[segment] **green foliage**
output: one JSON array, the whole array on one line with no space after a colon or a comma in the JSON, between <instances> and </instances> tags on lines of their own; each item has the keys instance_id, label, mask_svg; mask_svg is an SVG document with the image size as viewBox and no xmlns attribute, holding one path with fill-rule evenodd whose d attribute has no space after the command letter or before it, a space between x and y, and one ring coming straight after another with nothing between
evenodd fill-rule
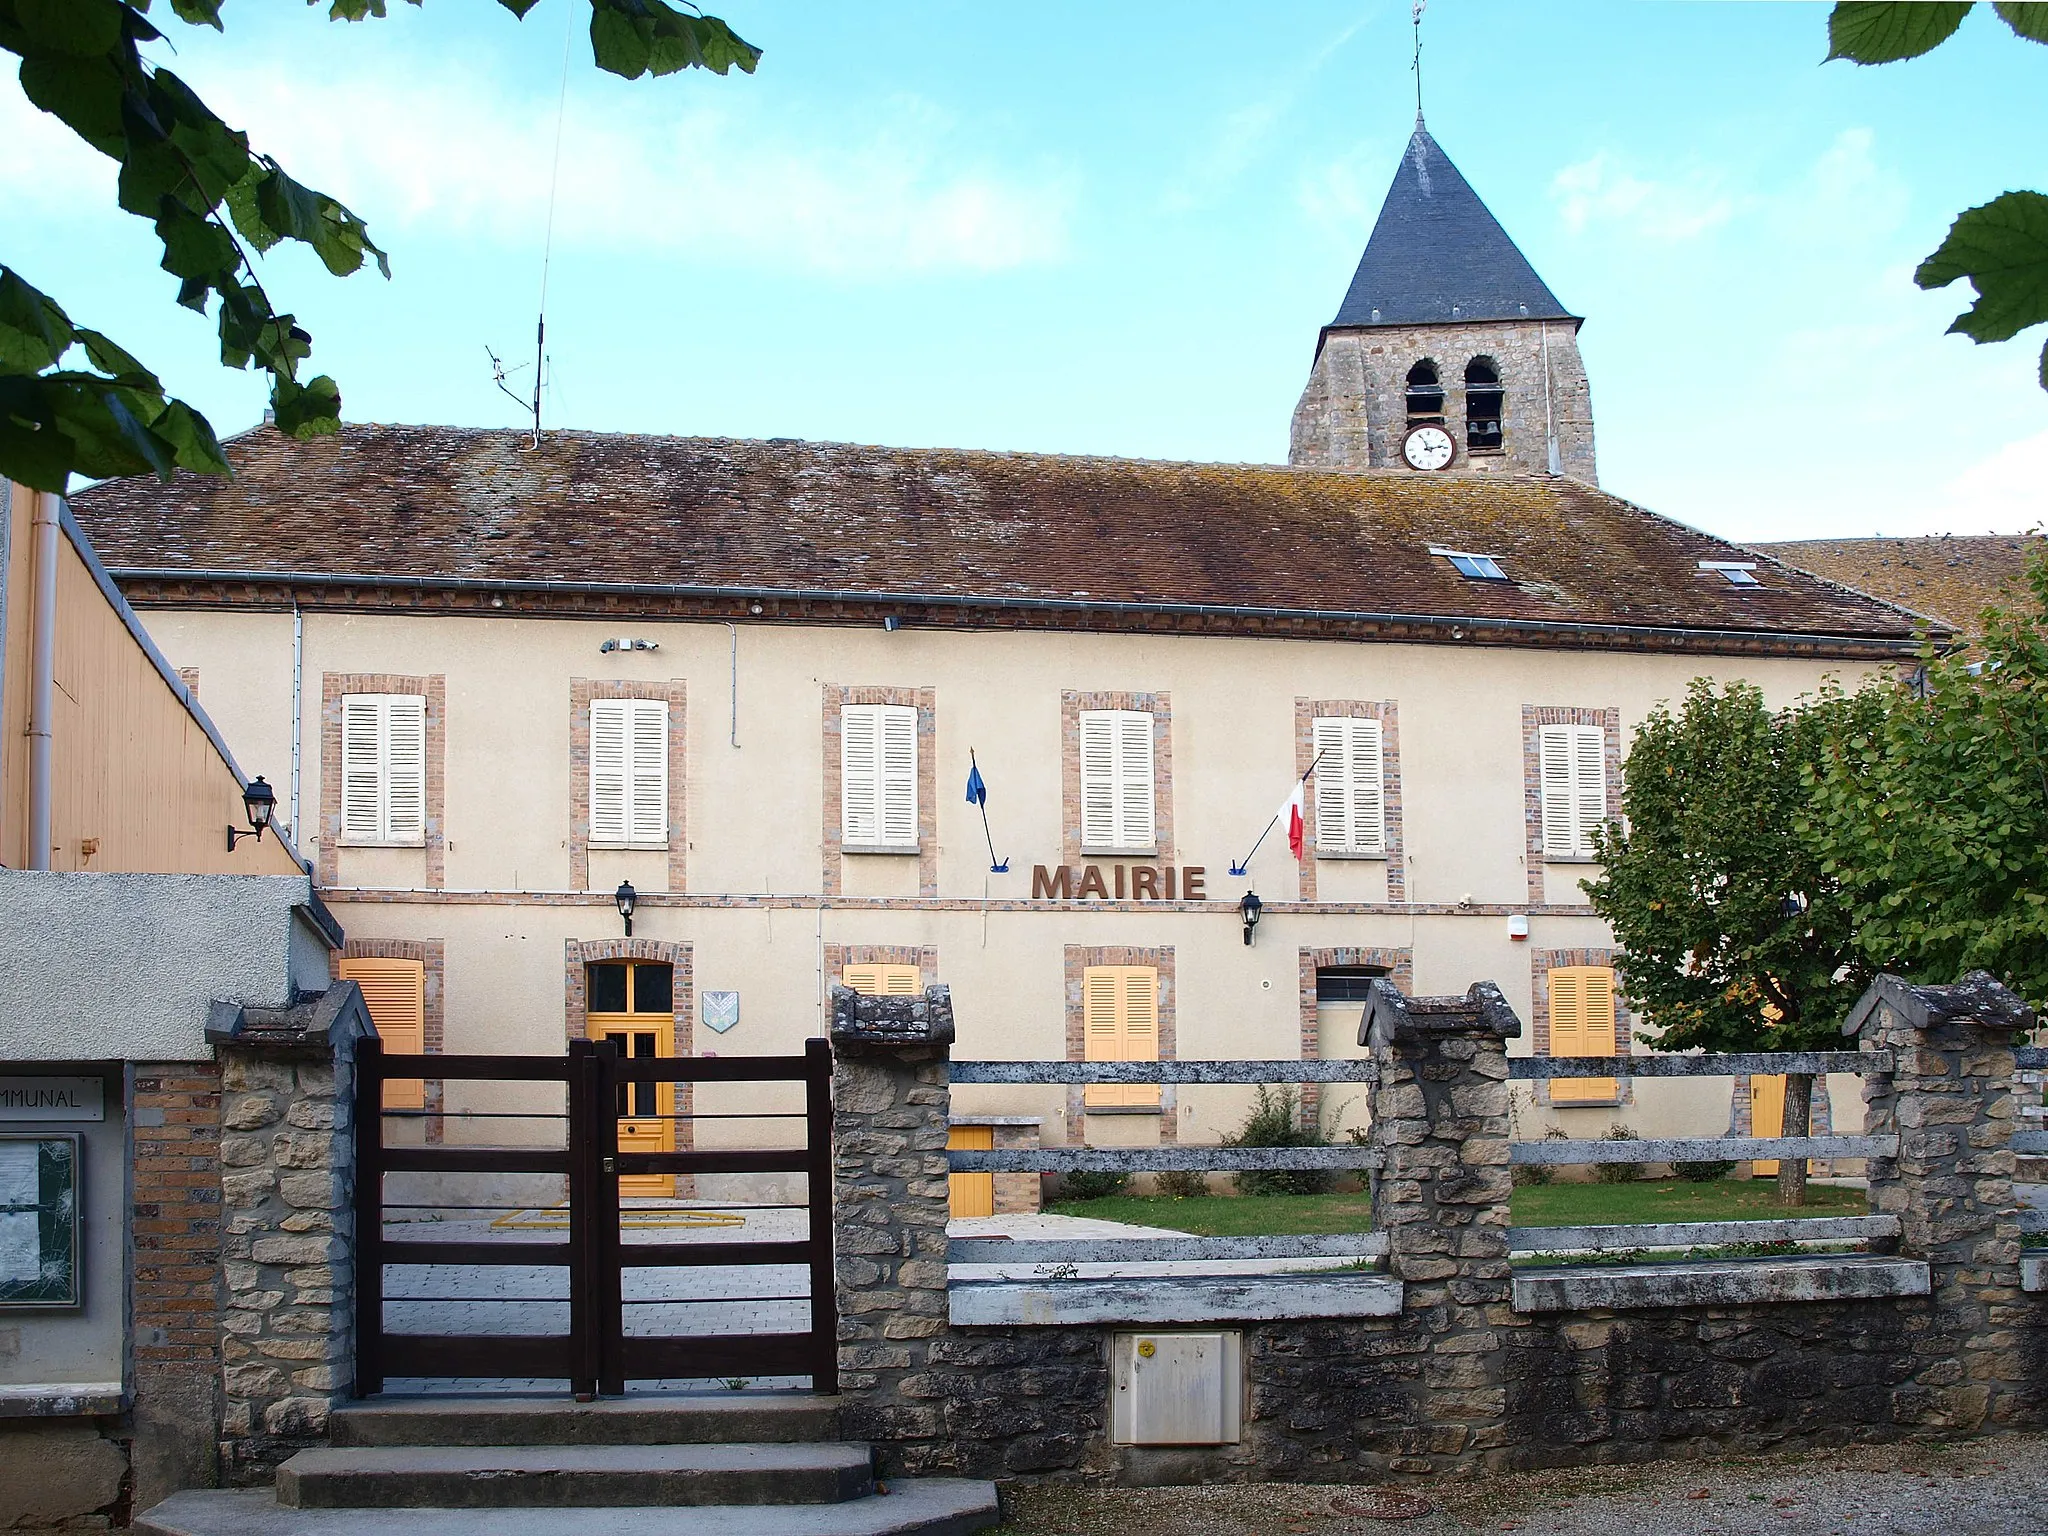
<instances>
[{"instance_id":1,"label":"green foliage","mask_svg":"<svg viewBox=\"0 0 2048 1536\"><path fill-rule=\"evenodd\" d=\"M1921 687L1879 681L1834 704L1829 749L1805 774L1813 795L1805 827L1857 915L1858 938L1867 964L1929 982L1950 984L1972 969L1988 969L2037 1007L2048 1004L2048 562L2037 556L2029 569L2030 602L2012 612L1986 612L1984 638L1973 655L1927 656Z\"/></svg>"},{"instance_id":2,"label":"green foliage","mask_svg":"<svg viewBox=\"0 0 2048 1536\"><path fill-rule=\"evenodd\" d=\"M1059 1180L1058 1197L1061 1201L1082 1202L1103 1199L1122 1194L1129 1182L1129 1175L1122 1172L1073 1171L1062 1175Z\"/></svg>"},{"instance_id":3,"label":"green foliage","mask_svg":"<svg viewBox=\"0 0 2048 1536\"><path fill-rule=\"evenodd\" d=\"M1674 1174L1681 1180L1697 1183L1710 1183L1722 1180L1737 1167L1736 1161L1682 1161L1671 1164Z\"/></svg>"},{"instance_id":4,"label":"green foliage","mask_svg":"<svg viewBox=\"0 0 2048 1536\"><path fill-rule=\"evenodd\" d=\"M1203 1197L1208 1193L1206 1178L1202 1173L1190 1170L1167 1170L1156 1175L1157 1192L1168 1198L1179 1200Z\"/></svg>"},{"instance_id":5,"label":"green foliage","mask_svg":"<svg viewBox=\"0 0 2048 1536\"><path fill-rule=\"evenodd\" d=\"M1678 713L1661 706L1640 724L1624 765L1623 824L1609 824L1595 835L1603 876L1585 885L1595 911L1611 925L1623 954L1618 962L1629 998L1657 1029L1642 1040L1667 1050L1758 1051L1823 1048L1869 979L1837 875L1804 829L1808 806L1803 774L1824 759L1828 708L1771 712L1756 686L1736 681L1717 693L1707 679L1694 680Z\"/></svg>"},{"instance_id":6,"label":"green foliage","mask_svg":"<svg viewBox=\"0 0 2048 1536\"><path fill-rule=\"evenodd\" d=\"M1297 1093L1291 1088L1260 1084L1257 1089L1253 1107L1238 1130L1222 1137L1222 1145L1233 1147L1318 1147L1332 1144L1319 1128L1302 1126ZM1327 1170L1246 1170L1234 1174L1234 1181L1241 1195L1252 1196L1320 1194L1330 1188L1331 1176Z\"/></svg>"},{"instance_id":7,"label":"green foliage","mask_svg":"<svg viewBox=\"0 0 2048 1536\"><path fill-rule=\"evenodd\" d=\"M257 276L254 258L289 240L308 246L334 276L348 276L372 262L387 279L390 265L362 220L336 199L300 184L212 111L177 75L144 57L143 48L168 40L146 16L150 0L0 0L0 48L17 56L25 97L118 165L117 204L153 225L161 247L161 267L178 280L177 303L216 317L222 365L269 374L276 427L302 439L337 429L341 391L327 376L302 378L312 339L290 314L277 311ZM42 490L63 492L71 477L228 470L213 431L197 410L166 394L156 376L104 336L74 326L58 305L11 270L0 265L0 474ZM761 54L718 19L676 9L664 0L591 0L593 54L600 67L629 79L693 68L753 72ZM185 24L222 29L220 0L171 0L170 11ZM386 15L386 0L330 0L329 17L352 22ZM499 0L516 17L524 17L536 0ZM89 370L64 366L73 345L85 352Z\"/></svg>"},{"instance_id":8,"label":"green foliage","mask_svg":"<svg viewBox=\"0 0 2048 1536\"><path fill-rule=\"evenodd\" d=\"M1597 1177L1601 1183L1612 1184L1634 1183L1644 1178L1644 1165L1640 1163L1596 1163ZM1638 1134L1632 1128L1614 1123L1601 1139L1613 1142L1625 1142L1639 1140Z\"/></svg>"},{"instance_id":9,"label":"green foliage","mask_svg":"<svg viewBox=\"0 0 2048 1536\"><path fill-rule=\"evenodd\" d=\"M1967 277L1979 297L1949 328L1980 343L2006 340L2048 319L2048 197L2029 191L2010 191L1957 217L1940 248L1920 264L1914 279L1924 289L1939 289ZM1829 14L1830 60L1844 58L1866 65L1894 62L1923 55L1953 36L1972 7L1972 3L1930 3L1926 0L1841 0ZM2048 4L2036 0L2001 0L1992 8L2020 38L2048 44ZM2041 386L2048 390L2048 345L2044 345L2039 372Z\"/></svg>"}]
</instances>

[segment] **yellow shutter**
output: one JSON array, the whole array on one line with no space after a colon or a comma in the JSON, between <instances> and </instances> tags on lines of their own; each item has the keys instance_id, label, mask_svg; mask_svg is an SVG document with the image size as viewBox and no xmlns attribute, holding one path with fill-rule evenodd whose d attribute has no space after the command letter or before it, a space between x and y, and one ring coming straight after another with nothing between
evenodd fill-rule
<instances>
[{"instance_id":1,"label":"yellow shutter","mask_svg":"<svg viewBox=\"0 0 2048 1536\"><path fill-rule=\"evenodd\" d=\"M387 1056L424 1053L424 964L416 960L361 957L346 957L339 962L338 977L358 984ZM384 1102L387 1109L419 1109L424 1107L424 1083L419 1079L386 1081Z\"/></svg>"},{"instance_id":2,"label":"yellow shutter","mask_svg":"<svg viewBox=\"0 0 2048 1536\"><path fill-rule=\"evenodd\" d=\"M1156 1061L1158 1057L1158 975L1154 967L1087 967L1083 979L1084 1060L1092 1061ZM1153 1084L1089 1084L1084 1091L1084 1106L1091 1108L1159 1106L1161 1089Z\"/></svg>"},{"instance_id":3,"label":"yellow shutter","mask_svg":"<svg viewBox=\"0 0 2048 1536\"><path fill-rule=\"evenodd\" d=\"M1560 1057L1616 1056L1618 1051L1615 973L1610 967L1566 967L1549 971L1550 1055ZM1554 1104L1609 1102L1618 1096L1618 1081L1613 1077L1552 1079L1551 1098Z\"/></svg>"},{"instance_id":4,"label":"yellow shutter","mask_svg":"<svg viewBox=\"0 0 2048 1536\"><path fill-rule=\"evenodd\" d=\"M990 1173L954 1173L949 1176L949 1215L956 1218L990 1216L994 1214L994 1175ZM994 1131L992 1126L955 1125L949 1128L948 1148L966 1150L994 1150Z\"/></svg>"},{"instance_id":5,"label":"yellow shutter","mask_svg":"<svg viewBox=\"0 0 2048 1536\"><path fill-rule=\"evenodd\" d=\"M841 984L858 993L879 996L916 996L921 990L921 972L919 966L903 964L860 964L847 966L842 970Z\"/></svg>"}]
</instances>

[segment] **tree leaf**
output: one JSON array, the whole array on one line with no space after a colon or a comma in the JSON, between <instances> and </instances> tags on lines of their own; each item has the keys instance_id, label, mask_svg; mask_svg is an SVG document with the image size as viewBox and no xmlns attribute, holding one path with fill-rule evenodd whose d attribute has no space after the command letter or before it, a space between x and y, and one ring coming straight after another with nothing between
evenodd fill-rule
<instances>
[{"instance_id":1,"label":"tree leaf","mask_svg":"<svg viewBox=\"0 0 2048 1536\"><path fill-rule=\"evenodd\" d=\"M522 20L537 4L539 0L499 0L500 5Z\"/></svg>"},{"instance_id":2,"label":"tree leaf","mask_svg":"<svg viewBox=\"0 0 2048 1536\"><path fill-rule=\"evenodd\" d=\"M118 47L123 40L126 8L115 0L13 0L13 19L33 48L80 57L103 55Z\"/></svg>"},{"instance_id":3,"label":"tree leaf","mask_svg":"<svg viewBox=\"0 0 2048 1536\"><path fill-rule=\"evenodd\" d=\"M331 377L322 374L303 385L282 378L275 381L272 396L272 409L275 427L289 436L304 440L338 431L341 400L338 387Z\"/></svg>"},{"instance_id":4,"label":"tree leaf","mask_svg":"<svg viewBox=\"0 0 2048 1536\"><path fill-rule=\"evenodd\" d=\"M1916 282L1925 289L1940 288L1967 276L1980 298L1951 325L1951 331L1965 333L1980 343L2008 339L2027 327L2048 320L2048 197L2033 191L2010 192L1958 216L1942 245L1916 271Z\"/></svg>"},{"instance_id":5,"label":"tree leaf","mask_svg":"<svg viewBox=\"0 0 2048 1536\"><path fill-rule=\"evenodd\" d=\"M217 31L225 31L219 13L221 0L171 0L172 11L182 20L193 25L210 25Z\"/></svg>"},{"instance_id":6,"label":"tree leaf","mask_svg":"<svg viewBox=\"0 0 2048 1536\"><path fill-rule=\"evenodd\" d=\"M1839 0L1829 16L1830 51L1826 59L1847 58L1859 64L1874 65L1922 56L1954 34L1972 7L1968 0Z\"/></svg>"},{"instance_id":7,"label":"tree leaf","mask_svg":"<svg viewBox=\"0 0 2048 1536\"><path fill-rule=\"evenodd\" d=\"M161 394L161 382L139 360L98 331L78 327L76 337L94 366L127 387Z\"/></svg>"},{"instance_id":8,"label":"tree leaf","mask_svg":"<svg viewBox=\"0 0 2048 1536\"><path fill-rule=\"evenodd\" d=\"M31 374L54 365L73 342L75 333L67 317L56 304L4 266L0 268L0 370Z\"/></svg>"},{"instance_id":9,"label":"tree leaf","mask_svg":"<svg viewBox=\"0 0 2048 1536\"><path fill-rule=\"evenodd\" d=\"M1996 0L1994 11L2021 37L2048 45L2048 3L2041 3L2037 0Z\"/></svg>"},{"instance_id":10,"label":"tree leaf","mask_svg":"<svg viewBox=\"0 0 2048 1536\"><path fill-rule=\"evenodd\" d=\"M62 494L67 487L73 456L71 446L54 427L54 412L48 402L42 380L34 376L0 373L0 464L9 478L38 490Z\"/></svg>"},{"instance_id":11,"label":"tree leaf","mask_svg":"<svg viewBox=\"0 0 2048 1536\"><path fill-rule=\"evenodd\" d=\"M225 230L209 219L166 198L155 228L165 250L161 265L174 276L193 281L208 280L223 273L232 274L240 261L235 245Z\"/></svg>"}]
</instances>

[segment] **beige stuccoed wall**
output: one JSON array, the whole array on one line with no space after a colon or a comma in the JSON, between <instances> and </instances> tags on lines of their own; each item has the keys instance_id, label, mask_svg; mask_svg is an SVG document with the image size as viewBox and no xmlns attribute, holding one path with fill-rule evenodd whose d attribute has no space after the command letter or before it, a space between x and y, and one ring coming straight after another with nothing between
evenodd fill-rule
<instances>
[{"instance_id":1,"label":"beige stuccoed wall","mask_svg":"<svg viewBox=\"0 0 2048 1536\"><path fill-rule=\"evenodd\" d=\"M742 625L739 636L738 750L731 745L731 636L725 625L307 614L304 625L303 847L318 832L321 674L328 672L446 675L446 878L440 892L369 891L426 885L422 852L342 849L339 887L327 893L351 937L445 940L447 1050L556 1051L563 1040L564 942L617 936L609 892L622 876L650 895L667 885L662 854L592 852L590 892L569 893L569 678L688 683L688 900L642 904L635 935L692 944L695 990L738 988L743 1022L728 1036L695 1042L727 1054L786 1051L821 1030L820 944L935 945L961 1021L963 1057L1064 1056L1064 945L1173 946L1179 1052L1184 1058L1299 1054L1298 950L1312 947L1413 945L1417 990L1448 993L1488 978L1530 1019L1530 950L1601 946L1609 940L1575 888L1589 866L1550 868L1547 906L1527 906L1521 709L1528 704L1619 709L1624 747L1636 722L1698 675L1753 678L1778 705L1859 668L1791 659L1724 659L1528 649L1136 636ZM1032 866L1061 859L1060 690L1167 692L1171 696L1174 863L1206 867L1210 905L1198 910L980 906L1027 900ZM1387 906L1381 865L1322 861L1322 899L1370 910L1271 911L1248 950L1230 908L1247 883L1227 875L1293 781L1295 697L1398 701L1408 906ZM840 898L821 900L824 684L935 688L938 901L917 902L915 859L847 856ZM253 773L289 774L290 615L157 610L144 618L173 664L198 668L202 697ZM1575 1133L1623 1118L1649 1134L1726 1129L1727 1085L1637 1082L1631 1106L1563 1112ZM962 1090L963 1112L1042 1114L1059 1137L1062 1090ZM1178 1132L1197 1140L1235 1123L1245 1096L1232 1089L1183 1092ZM1297 874L1277 835L1254 861L1252 884L1269 904L1295 900ZM970 746L980 756L1004 875L990 875L979 815L962 797ZM599 653L613 635L659 641L659 651ZM1529 941L1509 940L1507 912L1531 911Z\"/></svg>"}]
</instances>

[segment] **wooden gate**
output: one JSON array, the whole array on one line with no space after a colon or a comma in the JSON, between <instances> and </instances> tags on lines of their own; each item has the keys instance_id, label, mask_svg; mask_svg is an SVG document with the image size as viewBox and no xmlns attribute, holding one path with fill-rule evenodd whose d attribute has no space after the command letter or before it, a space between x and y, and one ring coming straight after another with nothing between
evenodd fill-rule
<instances>
[{"instance_id":1,"label":"wooden gate","mask_svg":"<svg viewBox=\"0 0 2048 1536\"><path fill-rule=\"evenodd\" d=\"M356 1395L381 1393L388 1378L535 1378L564 1380L575 1394L622 1393L629 1381L807 1375L819 1393L837 1390L831 1223L831 1059L826 1041L810 1040L802 1057L625 1058L611 1041L572 1041L564 1058L447 1055L386 1057L379 1040L359 1041L355 1101ZM627 1241L620 1191L621 1178L704 1173L796 1174L806 1183L805 1234L799 1239L759 1241ZM804 1124L802 1146L634 1152L619 1149L621 1106L634 1104L636 1084L801 1083L803 1111L755 1117ZM807 1295L757 1299L807 1303L805 1328L776 1332L651 1332L628 1326L628 1271L729 1271L749 1266L801 1266L807 1274ZM387 1328L386 1270L398 1266L435 1266L462 1272L566 1271L566 1283L538 1301L558 1312L566 1290L566 1325L549 1331L410 1331ZM407 1232L430 1224L387 1220L408 1202L392 1199L386 1182L394 1175L559 1175L567 1190L567 1206L551 1205L535 1224L563 1235L434 1239ZM563 1112L429 1110L386 1107L384 1084L398 1076L444 1082L561 1085ZM390 1138L393 1124L487 1125L497 1120L562 1122L560 1145L493 1145Z\"/></svg>"}]
</instances>

